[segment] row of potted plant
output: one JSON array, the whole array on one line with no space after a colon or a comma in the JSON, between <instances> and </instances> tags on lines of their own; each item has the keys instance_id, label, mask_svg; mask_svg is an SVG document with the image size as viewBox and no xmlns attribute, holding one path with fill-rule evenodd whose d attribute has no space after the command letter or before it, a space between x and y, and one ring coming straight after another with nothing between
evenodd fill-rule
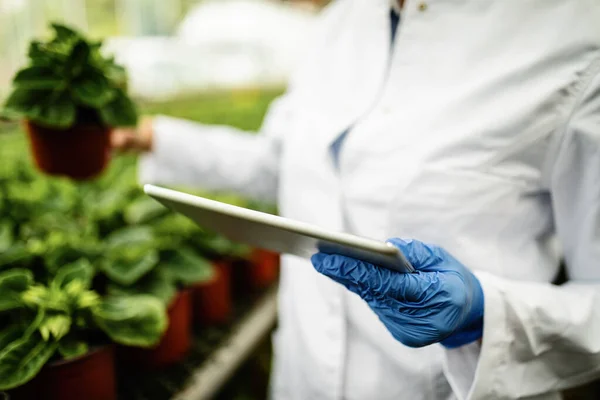
<instances>
[{"instance_id":1,"label":"row of potted plant","mask_svg":"<svg viewBox=\"0 0 600 400\"><path fill-rule=\"evenodd\" d=\"M21 155L6 150L0 170L0 270L0 293L8 297L0 302L0 320L11 322L0 334L0 377L4 368L16 374L14 379L0 382L0 389L10 389L24 384L41 370L42 376L24 389L60 393L62 379L53 376L55 368L65 369L74 363L96 363L97 357L109 364L115 359L109 347L100 352L96 346L113 342L124 345L117 352L122 362L142 367L163 367L181 360L190 348L191 317L201 325L227 322L231 314L231 275L241 276L247 287L258 288L271 284L277 277L277 259L269 253L253 251L203 231L190 221L169 211L142 193L135 181L133 160L128 157L117 157L105 175L93 182L75 182L61 178L49 178L36 174ZM14 356L11 347L26 339L50 343L48 351L38 358L39 366L13 364L26 356ZM101 378L103 389L114 392L114 380ZM95 387L85 379L78 378L82 390ZM72 342L80 329L88 339ZM110 324L106 322L106 309L114 313ZM80 396L71 382L69 392ZM21 331L10 328L16 320ZM66 353L61 347L73 348L73 353ZM68 340L69 346L59 345L61 340ZM78 372L89 370L80 366ZM77 361L67 362L72 356ZM98 391L105 398L106 392Z\"/></svg>"},{"instance_id":2,"label":"row of potted plant","mask_svg":"<svg viewBox=\"0 0 600 400\"><path fill-rule=\"evenodd\" d=\"M231 276L241 276L247 286L260 287L270 284L277 276L277 259L270 254L245 248L203 231L185 218L170 213L156 202L144 196L136 184L134 159L124 156L113 159L110 168L98 180L74 182L59 176L81 179L96 177L106 167L108 159L108 133L111 127L134 124L137 118L135 107L125 92L124 70L100 54L100 43L89 42L78 33L62 25L53 25L54 37L48 42L33 42L29 51L30 64L15 76L15 87L6 104L4 115L25 120L37 168L57 178L44 177L33 171L23 153L4 145L0 149L0 348L0 390L10 390L15 398L106 399L115 398L115 359L136 369L164 367L181 360L190 348L191 317L202 325L227 322L231 313Z\"/></svg>"}]
</instances>

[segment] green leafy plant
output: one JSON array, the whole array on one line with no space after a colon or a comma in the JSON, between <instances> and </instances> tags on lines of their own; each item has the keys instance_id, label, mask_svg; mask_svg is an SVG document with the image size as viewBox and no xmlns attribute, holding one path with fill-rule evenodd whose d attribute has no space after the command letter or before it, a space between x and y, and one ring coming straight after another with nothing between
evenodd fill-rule
<instances>
[{"instance_id":1,"label":"green leafy plant","mask_svg":"<svg viewBox=\"0 0 600 400\"><path fill-rule=\"evenodd\" d=\"M201 235L201 231L192 223L178 218L152 199L142 195L124 209L124 219L133 224L112 232L106 239L102 269L112 281L108 289L110 293L123 294L145 293L159 298L168 306L179 288L210 279L214 272L212 265L208 260L200 255L198 250L189 245L190 238L196 235Z\"/></svg>"},{"instance_id":2,"label":"green leafy plant","mask_svg":"<svg viewBox=\"0 0 600 400\"><path fill-rule=\"evenodd\" d=\"M167 326L167 317L163 303L155 297L142 295L130 296L112 296L102 297L91 288L94 269L87 260L82 259L59 269L55 277L46 285L35 282L33 274L30 270L14 268L0 273L0 317L6 322L0 334L0 391L20 386L30 380L57 354L65 360L86 354L90 346L89 340L95 331L101 330L113 341L120 344L145 347L152 346L159 341Z\"/></svg>"},{"instance_id":3,"label":"green leafy plant","mask_svg":"<svg viewBox=\"0 0 600 400\"><path fill-rule=\"evenodd\" d=\"M60 267L81 258L87 259L95 268L95 273L107 276L110 293L154 295L168 304L179 288L212 278L213 267L205 257L228 253L234 246L228 241L215 239L186 218L172 213L157 202L143 194L136 183L131 158L123 157L116 159L107 174L93 183L77 183L64 179L41 178L21 164L16 164L12 171L6 171L7 179L0 178L0 197L5 203L7 212L0 217L0 270L13 267L33 268L37 265L38 275L45 278L53 276ZM9 179L18 175L20 179Z\"/></svg>"},{"instance_id":4,"label":"green leafy plant","mask_svg":"<svg viewBox=\"0 0 600 400\"><path fill-rule=\"evenodd\" d=\"M0 260L0 390L18 385L34 376L44 364L56 359L74 357L98 343L113 341L130 345L145 345L160 327L166 306L180 287L209 278L213 272L209 259L234 255L241 256L247 250L224 239L203 231L184 217L172 213L144 195L136 183L135 158L131 156L116 156L104 174L92 182L75 182L65 179L43 177L33 170L27 157L24 135L0 134ZM226 94L193 101L186 100L155 106L150 111L168 112L210 123L233 123L244 129L256 129L273 94L261 98L261 107L240 106L235 98ZM152 268L145 267L127 282L113 280L106 271L115 268L110 260L122 262L121 268L138 263L152 252ZM85 273L68 287L67 271L77 264ZM123 257L116 249L128 242L133 250ZM121 88L118 71L110 78ZM238 199L217 198L234 203ZM88 286L90 266L93 278ZM7 125L16 131L18 125ZM27 117L17 112L16 118ZM35 89L46 93L50 89Z\"/></svg>"},{"instance_id":5,"label":"green leafy plant","mask_svg":"<svg viewBox=\"0 0 600 400\"><path fill-rule=\"evenodd\" d=\"M45 127L60 129L65 129L77 124L112 126L136 125L137 119L136 108L125 92L125 71L110 58L103 56L100 51L102 43L89 41L78 32L63 25L53 24L54 37L47 42L33 41L30 45L28 53L29 64L18 72L13 79L13 90L6 102L3 112L6 116L16 119L26 119Z\"/></svg>"}]
</instances>

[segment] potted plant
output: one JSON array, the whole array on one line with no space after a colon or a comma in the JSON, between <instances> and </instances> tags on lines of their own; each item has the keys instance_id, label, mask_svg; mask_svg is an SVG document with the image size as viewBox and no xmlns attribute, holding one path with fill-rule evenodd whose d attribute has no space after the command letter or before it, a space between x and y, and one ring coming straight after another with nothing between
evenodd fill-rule
<instances>
[{"instance_id":1,"label":"potted plant","mask_svg":"<svg viewBox=\"0 0 600 400\"><path fill-rule=\"evenodd\" d=\"M150 224L157 242L154 246L161 251L161 270L168 271L173 279L190 288L193 305L192 309L194 322L198 325L208 325L226 323L230 318L232 309L231 302L231 269L229 260L225 261L224 254L233 255L232 251L240 246L235 246L230 242L220 237L202 231L195 223L180 215L171 213L164 207L154 200L143 195L128 206L125 212L125 219L132 224Z\"/></svg>"},{"instance_id":2,"label":"potted plant","mask_svg":"<svg viewBox=\"0 0 600 400\"><path fill-rule=\"evenodd\" d=\"M198 231L190 240L190 244L201 256L200 262L211 269L211 273L202 280L192 285L193 313L193 319L196 326L220 325L230 321L233 309L232 304L235 279L238 275L235 272L234 260L238 258L233 252L235 248L229 240L204 231ZM177 217L186 218L178 215Z\"/></svg>"},{"instance_id":3,"label":"potted plant","mask_svg":"<svg viewBox=\"0 0 600 400\"><path fill-rule=\"evenodd\" d=\"M168 366L181 360L191 348L191 321L192 303L191 292L187 288L197 282L206 280L212 272L210 265L206 265L193 249L186 247L177 236L165 237L162 241L150 225L137 224L125 227L110 234L106 239L105 261L102 265L103 272L111 279L108 289L110 293L145 293L159 298L168 308L168 327L160 342L152 349L138 349L132 348L122 349L121 354L124 361L145 367L159 368ZM140 204L134 202L127 213L131 222L132 209Z\"/></svg>"},{"instance_id":4,"label":"potted plant","mask_svg":"<svg viewBox=\"0 0 600 400\"><path fill-rule=\"evenodd\" d=\"M29 268L53 275L60 266L82 257L94 264L94 287L100 294L110 292L118 296L145 294L156 298L164 311L176 291L160 291L160 285L146 287L140 286L134 290L130 286L144 278L158 265L159 253L153 247L153 236L151 230L142 226L119 229L127 224L123 215L123 210L135 194L141 193L134 180L129 179L121 168L118 173L111 171L99 180L87 183L75 183L66 179L48 179L29 173L28 169L20 166L6 172L9 179L4 179L0 173L0 197L9 212L0 217L0 269L14 267ZM181 307L170 307L170 330L161 337L161 342L179 357L182 351L176 349L181 340L171 340L171 333L181 320L173 316L173 310ZM113 291L117 280L130 290ZM185 342L190 343L189 334L185 333ZM190 323L183 318L183 324L189 328ZM113 167L122 167L118 160ZM166 279L159 282L167 283Z\"/></svg>"},{"instance_id":5,"label":"potted plant","mask_svg":"<svg viewBox=\"0 0 600 400\"><path fill-rule=\"evenodd\" d=\"M30 145L37 167L45 173L53 175L64 175L76 179L86 179L96 176L104 169L109 159L109 136L111 127L136 125L137 113L134 105L124 90L125 74L123 68L115 64L113 59L104 57L100 52L101 42L91 42L77 32L63 25L53 24L54 37L47 42L33 41L30 45L28 53L29 64L15 75L12 82L13 89L4 106L3 114L9 118L23 120L30 139Z\"/></svg>"},{"instance_id":6,"label":"potted plant","mask_svg":"<svg viewBox=\"0 0 600 400\"><path fill-rule=\"evenodd\" d=\"M151 346L159 340L166 327L166 317L163 305L159 300L151 296L101 296L91 288L95 270L87 260L82 259L59 268L55 276L46 283L39 283L31 270L22 268L13 268L0 272L0 317L4 327L0 334L0 390L18 389L13 392L15 398L76 399L115 399L114 354L109 341L134 346Z\"/></svg>"}]
</instances>

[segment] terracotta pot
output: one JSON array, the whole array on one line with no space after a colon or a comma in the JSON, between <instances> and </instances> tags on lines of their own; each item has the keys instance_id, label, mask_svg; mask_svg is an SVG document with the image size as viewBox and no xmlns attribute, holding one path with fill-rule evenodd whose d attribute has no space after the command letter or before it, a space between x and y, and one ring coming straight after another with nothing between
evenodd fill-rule
<instances>
[{"instance_id":1,"label":"terracotta pot","mask_svg":"<svg viewBox=\"0 0 600 400\"><path fill-rule=\"evenodd\" d=\"M168 309L168 327L161 340L156 347L152 348L120 347L119 352L119 358L124 364L131 365L144 369L156 369L166 367L179 362L186 356L191 346L191 290L183 290L178 293L171 303Z\"/></svg>"},{"instance_id":2,"label":"terracotta pot","mask_svg":"<svg viewBox=\"0 0 600 400\"><path fill-rule=\"evenodd\" d=\"M49 175L63 175L80 180L92 178L102 172L108 163L110 156L110 128L95 126L77 126L64 130L59 130L41 127L27 120L25 127L29 135L31 151L38 169Z\"/></svg>"},{"instance_id":3,"label":"terracotta pot","mask_svg":"<svg viewBox=\"0 0 600 400\"><path fill-rule=\"evenodd\" d=\"M44 367L34 379L13 392L9 393L11 400L28 399L35 400L39 399L52 400L111 400L116 399L116 386L114 352L114 346L110 345L95 349L80 357L70 360L51 363Z\"/></svg>"},{"instance_id":4,"label":"terracotta pot","mask_svg":"<svg viewBox=\"0 0 600 400\"><path fill-rule=\"evenodd\" d=\"M253 288L259 289L263 289L271 285L277 281L279 273L279 254L260 249L255 249L251 254L251 263L249 277L249 282Z\"/></svg>"},{"instance_id":5,"label":"terracotta pot","mask_svg":"<svg viewBox=\"0 0 600 400\"><path fill-rule=\"evenodd\" d=\"M193 302L193 314L195 323L201 325L222 324L228 322L231 316L232 309L231 300L231 268L229 264L225 262L215 262L215 275L210 281L199 283L192 286Z\"/></svg>"}]
</instances>

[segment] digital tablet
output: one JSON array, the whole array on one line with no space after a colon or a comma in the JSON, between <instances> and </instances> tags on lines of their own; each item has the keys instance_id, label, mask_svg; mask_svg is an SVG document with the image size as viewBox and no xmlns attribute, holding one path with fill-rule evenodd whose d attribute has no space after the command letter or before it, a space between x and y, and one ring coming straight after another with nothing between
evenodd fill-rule
<instances>
[{"instance_id":1,"label":"digital tablet","mask_svg":"<svg viewBox=\"0 0 600 400\"><path fill-rule=\"evenodd\" d=\"M165 206L191 219L200 226L221 234L233 241L284 254L289 254L309 258L317 252L349 256L399 272L415 272L414 268L397 247L388 243L344 233L329 230L310 224L248 209L152 185L144 185L144 192Z\"/></svg>"}]
</instances>

